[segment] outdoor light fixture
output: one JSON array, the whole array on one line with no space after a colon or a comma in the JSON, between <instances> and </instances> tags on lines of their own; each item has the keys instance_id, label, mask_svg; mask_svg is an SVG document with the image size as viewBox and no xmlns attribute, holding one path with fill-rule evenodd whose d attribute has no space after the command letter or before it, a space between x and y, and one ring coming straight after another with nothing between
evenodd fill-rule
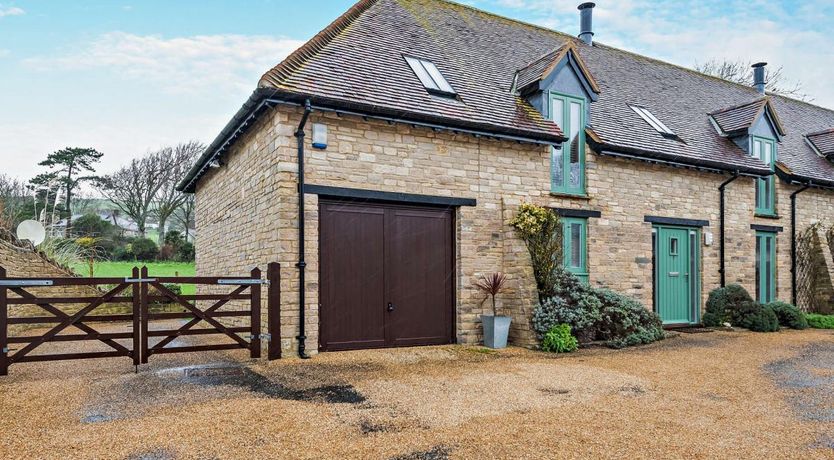
<instances>
[{"instance_id":1,"label":"outdoor light fixture","mask_svg":"<svg viewBox=\"0 0 834 460\"><path fill-rule=\"evenodd\" d=\"M327 126L323 124L319 123L314 123L312 126L312 146L317 149L327 149Z\"/></svg>"},{"instance_id":2,"label":"outdoor light fixture","mask_svg":"<svg viewBox=\"0 0 834 460\"><path fill-rule=\"evenodd\" d=\"M221 163L217 160L213 160L210 164L209 162L209 167L213 169L217 169L221 167Z\"/></svg>"}]
</instances>

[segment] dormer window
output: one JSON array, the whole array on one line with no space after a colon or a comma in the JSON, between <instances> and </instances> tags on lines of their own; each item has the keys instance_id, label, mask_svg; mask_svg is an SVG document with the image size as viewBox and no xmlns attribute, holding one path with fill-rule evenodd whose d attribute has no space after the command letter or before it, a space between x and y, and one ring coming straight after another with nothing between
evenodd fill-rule
<instances>
[{"instance_id":1,"label":"dormer window","mask_svg":"<svg viewBox=\"0 0 834 460\"><path fill-rule=\"evenodd\" d=\"M585 99L554 93L550 93L550 111L553 120L562 130L568 140L558 148L551 148L551 191L555 193L563 193L577 195L585 195L585 172L584 168L585 160Z\"/></svg>"},{"instance_id":2,"label":"dormer window","mask_svg":"<svg viewBox=\"0 0 834 460\"><path fill-rule=\"evenodd\" d=\"M678 139L678 136L647 109L642 107L629 105L630 108L635 112L654 129L664 137L672 139Z\"/></svg>"},{"instance_id":3,"label":"dormer window","mask_svg":"<svg viewBox=\"0 0 834 460\"><path fill-rule=\"evenodd\" d=\"M407 56L403 56L418 78L429 93L441 96L453 98L456 97L456 92L451 86L435 65L430 61L420 59Z\"/></svg>"}]
</instances>

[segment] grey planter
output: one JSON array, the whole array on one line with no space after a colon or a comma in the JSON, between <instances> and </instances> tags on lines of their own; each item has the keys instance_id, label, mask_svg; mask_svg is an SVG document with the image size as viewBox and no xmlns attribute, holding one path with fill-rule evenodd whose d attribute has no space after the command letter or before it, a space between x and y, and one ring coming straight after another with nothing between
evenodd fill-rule
<instances>
[{"instance_id":1,"label":"grey planter","mask_svg":"<svg viewBox=\"0 0 834 460\"><path fill-rule=\"evenodd\" d=\"M511 322L511 317L505 316L481 315L484 335L484 346L495 349L505 348L507 344L508 335Z\"/></svg>"}]
</instances>

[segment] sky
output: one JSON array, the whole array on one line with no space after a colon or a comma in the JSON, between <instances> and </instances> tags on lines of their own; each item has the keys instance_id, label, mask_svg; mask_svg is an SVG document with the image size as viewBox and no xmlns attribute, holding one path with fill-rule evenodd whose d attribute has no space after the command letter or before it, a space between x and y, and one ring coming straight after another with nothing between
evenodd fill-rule
<instances>
[{"instance_id":1,"label":"sky","mask_svg":"<svg viewBox=\"0 0 834 460\"><path fill-rule=\"evenodd\" d=\"M353 0L228 0L128 1L0 0L0 173L26 180L41 171L37 164L51 152L64 147L93 147L105 154L98 172L109 173L131 159L161 147L193 139L209 144L255 88L259 77L350 7ZM816 104L834 109L834 88L829 77L834 69L834 35L829 31L834 15L834 0L777 1L753 0L599 0L594 11L595 40L688 67L712 59L767 61L772 66L783 66L786 79L800 82ZM578 0L462 0L468 4L495 13L573 34L579 33Z\"/></svg>"}]
</instances>

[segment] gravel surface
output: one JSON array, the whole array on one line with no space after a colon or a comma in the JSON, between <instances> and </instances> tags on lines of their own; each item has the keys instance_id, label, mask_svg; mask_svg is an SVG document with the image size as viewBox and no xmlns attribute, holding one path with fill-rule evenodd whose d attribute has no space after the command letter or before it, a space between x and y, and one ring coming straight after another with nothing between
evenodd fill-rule
<instances>
[{"instance_id":1,"label":"gravel surface","mask_svg":"<svg viewBox=\"0 0 834 460\"><path fill-rule=\"evenodd\" d=\"M834 332L814 330L759 334L738 331L680 335L653 345L625 350L589 349L566 355L551 355L515 348L494 352L477 347L451 346L322 354L309 361L289 359L269 363L249 361L244 351L155 356L137 374L127 358L12 365L9 377L0 378L0 458L114 458L118 459L303 458L451 459L460 458L834 458L834 403L830 397L834 383Z\"/></svg>"}]
</instances>

